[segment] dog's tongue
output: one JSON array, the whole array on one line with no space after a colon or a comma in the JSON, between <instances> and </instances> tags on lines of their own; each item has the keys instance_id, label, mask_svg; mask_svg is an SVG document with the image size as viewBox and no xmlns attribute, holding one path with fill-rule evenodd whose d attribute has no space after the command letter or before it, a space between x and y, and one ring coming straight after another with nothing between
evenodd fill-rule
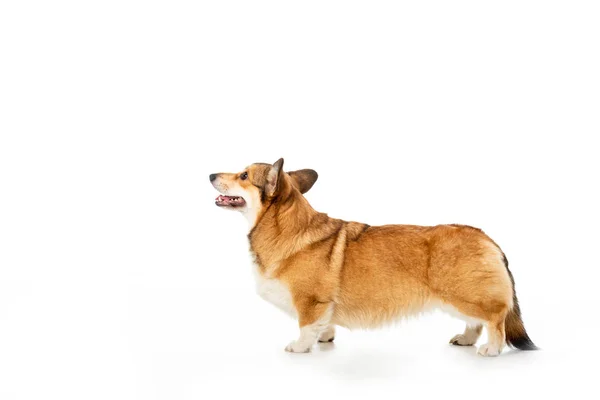
<instances>
[{"instance_id":1,"label":"dog's tongue","mask_svg":"<svg viewBox=\"0 0 600 400\"><path fill-rule=\"evenodd\" d=\"M245 204L245 200L242 197L230 196L219 195L215 200L215 204L219 206L230 206L234 207L238 206L242 206Z\"/></svg>"}]
</instances>

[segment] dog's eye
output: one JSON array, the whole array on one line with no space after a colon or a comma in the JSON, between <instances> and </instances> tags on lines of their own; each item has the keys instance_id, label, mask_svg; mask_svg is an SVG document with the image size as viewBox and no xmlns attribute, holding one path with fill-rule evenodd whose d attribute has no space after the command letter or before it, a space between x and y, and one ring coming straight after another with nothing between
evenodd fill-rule
<instances>
[{"instance_id":1,"label":"dog's eye","mask_svg":"<svg viewBox=\"0 0 600 400\"><path fill-rule=\"evenodd\" d=\"M247 172L243 172L240 176L241 181L242 180L246 180L248 177L248 176Z\"/></svg>"}]
</instances>

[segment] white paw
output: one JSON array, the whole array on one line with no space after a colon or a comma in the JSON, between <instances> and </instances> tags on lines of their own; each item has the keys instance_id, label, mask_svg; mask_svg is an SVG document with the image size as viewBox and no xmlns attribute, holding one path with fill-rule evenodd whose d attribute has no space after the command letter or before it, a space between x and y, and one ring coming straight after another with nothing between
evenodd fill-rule
<instances>
[{"instance_id":1,"label":"white paw","mask_svg":"<svg viewBox=\"0 0 600 400\"><path fill-rule=\"evenodd\" d=\"M477 353L482 356L497 356L500 354L500 350L495 346L488 344L484 344L479 347Z\"/></svg>"},{"instance_id":2,"label":"white paw","mask_svg":"<svg viewBox=\"0 0 600 400\"><path fill-rule=\"evenodd\" d=\"M319 338L319 342L333 342L335 338L335 330L331 328L326 330L322 333L321 334Z\"/></svg>"},{"instance_id":3,"label":"white paw","mask_svg":"<svg viewBox=\"0 0 600 400\"><path fill-rule=\"evenodd\" d=\"M286 346L285 351L295 353L307 353L311 351L311 346L308 346L304 344L300 343L296 341L292 341Z\"/></svg>"},{"instance_id":4,"label":"white paw","mask_svg":"<svg viewBox=\"0 0 600 400\"><path fill-rule=\"evenodd\" d=\"M464 335L465 334L457 334L451 339L449 343L453 345L467 346L474 345L476 342L476 338L474 341L474 339Z\"/></svg>"}]
</instances>

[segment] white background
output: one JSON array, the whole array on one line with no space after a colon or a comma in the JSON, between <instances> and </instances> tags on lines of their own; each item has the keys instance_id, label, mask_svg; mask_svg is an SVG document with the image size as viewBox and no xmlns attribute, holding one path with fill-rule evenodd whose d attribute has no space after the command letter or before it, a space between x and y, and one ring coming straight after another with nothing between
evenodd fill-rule
<instances>
[{"instance_id":1,"label":"white background","mask_svg":"<svg viewBox=\"0 0 600 400\"><path fill-rule=\"evenodd\" d=\"M420 1L416 2L378 1L241 1L5 1L0 4L0 399L200 399L254 397L269 398L521 398L554 395L580 398L597 394L598 323L598 146L600 99L600 15L597 1ZM446 344L464 325L440 313L412 320L393 328L369 332L339 330L334 346L323 346L306 355L285 354L283 347L297 335L296 323L254 294L244 217L216 208L208 173L240 170L252 162L272 162L284 156L286 169L314 168L321 177L307 197L316 209L335 217L366 222L423 224L462 223L481 227L502 246L510 261L528 331L542 352L506 352L494 360L476 356L474 348L456 348Z\"/></svg>"}]
</instances>

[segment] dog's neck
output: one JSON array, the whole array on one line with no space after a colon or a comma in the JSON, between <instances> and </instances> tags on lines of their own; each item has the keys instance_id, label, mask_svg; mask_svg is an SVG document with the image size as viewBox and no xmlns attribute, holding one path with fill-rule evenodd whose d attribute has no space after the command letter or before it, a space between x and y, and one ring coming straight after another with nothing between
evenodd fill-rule
<instances>
[{"instance_id":1,"label":"dog's neck","mask_svg":"<svg viewBox=\"0 0 600 400\"><path fill-rule=\"evenodd\" d=\"M330 224L331 219L326 214L315 211L304 197L298 191L293 191L288 197L276 199L265 207L257 218L256 223L248 235L251 251L254 255L258 265L263 271L267 271L277 264L314 242L329 234L328 230L333 230L338 224ZM332 228L323 230L324 225Z\"/></svg>"}]
</instances>

